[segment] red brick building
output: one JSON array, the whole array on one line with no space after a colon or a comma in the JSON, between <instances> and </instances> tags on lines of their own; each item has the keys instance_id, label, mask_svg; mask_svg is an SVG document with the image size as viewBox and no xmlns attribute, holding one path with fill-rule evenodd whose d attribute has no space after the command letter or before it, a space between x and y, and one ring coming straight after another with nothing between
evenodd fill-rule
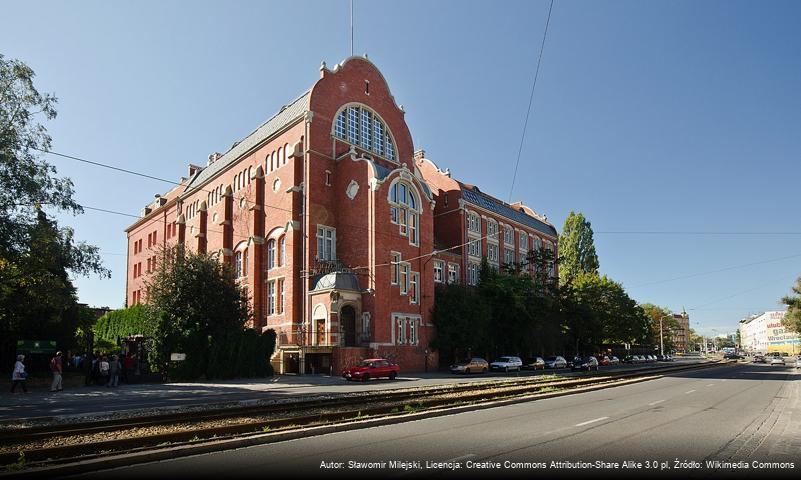
<instances>
[{"instance_id":1,"label":"red brick building","mask_svg":"<svg viewBox=\"0 0 801 480\"><path fill-rule=\"evenodd\" d=\"M402 107L397 105L381 72L365 57L350 57L332 69L321 64L319 81L225 153L210 155L206 166L189 165L187 177L144 209L142 218L128 228L127 304L131 305L146 300L144 280L155 268L159 248L182 243L192 250L209 253L232 265L239 281L248 291L254 313L252 327L277 330L278 346L274 362L278 372L334 372L364 357L385 356L396 359L405 371L421 371L437 364L436 353L427 349L435 333L431 320L435 282L448 280L448 266L454 264L453 281L474 280L468 274L490 245L513 250L516 257L537 243L522 243L522 236L556 245L556 232L546 220L520 204L508 205L454 180L415 152ZM453 248L468 238L481 242L481 251L454 249L434 254L436 242ZM511 244L492 234L493 223L514 230ZM476 231L474 215L484 216Z\"/></svg>"}]
</instances>

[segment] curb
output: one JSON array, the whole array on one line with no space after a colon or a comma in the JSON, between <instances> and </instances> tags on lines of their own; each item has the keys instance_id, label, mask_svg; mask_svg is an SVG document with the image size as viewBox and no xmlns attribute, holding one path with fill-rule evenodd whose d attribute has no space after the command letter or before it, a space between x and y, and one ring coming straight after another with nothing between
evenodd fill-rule
<instances>
[{"instance_id":1,"label":"curb","mask_svg":"<svg viewBox=\"0 0 801 480\"><path fill-rule=\"evenodd\" d=\"M560 391L527 395L512 398L445 408L438 408L421 412L369 419L352 421L330 425L324 425L283 432L257 434L242 438L204 441L194 445L184 445L140 452L107 456L54 466L34 468L26 470L0 473L0 478L49 478L93 472L121 467L202 454L281 442L314 436L403 423L431 418L518 404L628 385L663 378L663 373L650 376L622 380L612 383L582 387ZM691 370L714 367L727 366L723 363L713 363L686 369Z\"/></svg>"}]
</instances>

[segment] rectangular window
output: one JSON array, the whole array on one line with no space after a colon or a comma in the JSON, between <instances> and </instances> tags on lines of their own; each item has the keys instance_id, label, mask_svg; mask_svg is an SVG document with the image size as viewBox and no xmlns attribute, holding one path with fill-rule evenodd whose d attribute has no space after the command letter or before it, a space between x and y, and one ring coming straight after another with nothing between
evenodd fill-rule
<instances>
[{"instance_id":1,"label":"rectangular window","mask_svg":"<svg viewBox=\"0 0 801 480\"><path fill-rule=\"evenodd\" d=\"M433 266L434 270L434 281L440 283L444 282L444 262L440 261L435 261Z\"/></svg>"},{"instance_id":2,"label":"rectangular window","mask_svg":"<svg viewBox=\"0 0 801 480\"><path fill-rule=\"evenodd\" d=\"M354 144L358 144L359 137L358 133L359 111L359 107L347 107L348 114L347 125L348 132L348 136L347 138L349 142Z\"/></svg>"},{"instance_id":3,"label":"rectangular window","mask_svg":"<svg viewBox=\"0 0 801 480\"><path fill-rule=\"evenodd\" d=\"M409 240L410 244L414 245L418 245L418 231L417 222L418 218L416 214L410 212L408 216L409 226Z\"/></svg>"},{"instance_id":4,"label":"rectangular window","mask_svg":"<svg viewBox=\"0 0 801 480\"><path fill-rule=\"evenodd\" d=\"M391 255L391 284L395 285L399 284L400 272L400 266L401 254L396 252L392 252Z\"/></svg>"},{"instance_id":5,"label":"rectangular window","mask_svg":"<svg viewBox=\"0 0 801 480\"><path fill-rule=\"evenodd\" d=\"M397 224L399 220L398 208L393 206L391 207L390 208L390 217L391 221L393 224Z\"/></svg>"},{"instance_id":6,"label":"rectangular window","mask_svg":"<svg viewBox=\"0 0 801 480\"><path fill-rule=\"evenodd\" d=\"M346 138L346 117L345 112L343 112L337 116L335 127L335 135L340 138Z\"/></svg>"},{"instance_id":7,"label":"rectangular window","mask_svg":"<svg viewBox=\"0 0 801 480\"><path fill-rule=\"evenodd\" d=\"M510 249L505 249L504 262L507 264L513 264L515 260L514 259L514 250Z\"/></svg>"},{"instance_id":8,"label":"rectangular window","mask_svg":"<svg viewBox=\"0 0 801 480\"><path fill-rule=\"evenodd\" d=\"M407 215L407 210L402 208L403 209L399 209L399 219L400 231L400 235L405 236L408 234Z\"/></svg>"},{"instance_id":9,"label":"rectangular window","mask_svg":"<svg viewBox=\"0 0 801 480\"><path fill-rule=\"evenodd\" d=\"M505 228L504 226L504 243L508 245L513 246L514 244L514 236L513 231L511 227L506 226Z\"/></svg>"},{"instance_id":10,"label":"rectangular window","mask_svg":"<svg viewBox=\"0 0 801 480\"><path fill-rule=\"evenodd\" d=\"M332 261L336 259L336 238L335 229L323 226L318 226L317 231L317 259L324 261Z\"/></svg>"},{"instance_id":11,"label":"rectangular window","mask_svg":"<svg viewBox=\"0 0 801 480\"><path fill-rule=\"evenodd\" d=\"M470 241L468 248L469 255L476 257L481 257L481 242L479 239L475 239Z\"/></svg>"},{"instance_id":12,"label":"rectangular window","mask_svg":"<svg viewBox=\"0 0 801 480\"><path fill-rule=\"evenodd\" d=\"M397 331L396 342L398 344L406 344L405 325L405 319L402 317L396 317L396 327Z\"/></svg>"},{"instance_id":13,"label":"rectangular window","mask_svg":"<svg viewBox=\"0 0 801 480\"><path fill-rule=\"evenodd\" d=\"M283 314L285 306L285 282L283 278L278 281L279 286L279 290L278 309L277 307L278 314Z\"/></svg>"},{"instance_id":14,"label":"rectangular window","mask_svg":"<svg viewBox=\"0 0 801 480\"><path fill-rule=\"evenodd\" d=\"M377 117L374 117L373 126L373 136L374 150L376 154L384 156L384 126Z\"/></svg>"},{"instance_id":15,"label":"rectangular window","mask_svg":"<svg viewBox=\"0 0 801 480\"><path fill-rule=\"evenodd\" d=\"M369 150L373 149L371 143L372 134L371 136L372 124L372 114L366 110L362 110L361 121L361 146Z\"/></svg>"},{"instance_id":16,"label":"rectangular window","mask_svg":"<svg viewBox=\"0 0 801 480\"><path fill-rule=\"evenodd\" d=\"M459 283L459 264L448 263L448 283Z\"/></svg>"},{"instance_id":17,"label":"rectangular window","mask_svg":"<svg viewBox=\"0 0 801 480\"><path fill-rule=\"evenodd\" d=\"M476 264L471 263L468 267L468 285L475 285L478 283L479 279L480 266Z\"/></svg>"},{"instance_id":18,"label":"rectangular window","mask_svg":"<svg viewBox=\"0 0 801 480\"><path fill-rule=\"evenodd\" d=\"M520 232L519 239L520 237L520 248L521 252L527 251L528 249L528 235L524 232Z\"/></svg>"},{"instance_id":19,"label":"rectangular window","mask_svg":"<svg viewBox=\"0 0 801 480\"><path fill-rule=\"evenodd\" d=\"M488 256L488 261L495 263L498 263L499 257L499 249L498 245L494 244L488 244L488 250L487 248Z\"/></svg>"},{"instance_id":20,"label":"rectangular window","mask_svg":"<svg viewBox=\"0 0 801 480\"><path fill-rule=\"evenodd\" d=\"M248 251L247 249L243 251L243 255L242 272L243 276L247 276L248 274Z\"/></svg>"},{"instance_id":21,"label":"rectangular window","mask_svg":"<svg viewBox=\"0 0 801 480\"><path fill-rule=\"evenodd\" d=\"M415 304L419 303L419 272L412 272L410 276L410 303Z\"/></svg>"},{"instance_id":22,"label":"rectangular window","mask_svg":"<svg viewBox=\"0 0 801 480\"><path fill-rule=\"evenodd\" d=\"M276 298L276 288L275 281L269 281L268 284L268 315L272 315L275 314Z\"/></svg>"},{"instance_id":23,"label":"rectangular window","mask_svg":"<svg viewBox=\"0 0 801 480\"><path fill-rule=\"evenodd\" d=\"M409 325L409 343L413 345L417 345L418 343L417 324L418 320L410 318L408 319Z\"/></svg>"},{"instance_id":24,"label":"rectangular window","mask_svg":"<svg viewBox=\"0 0 801 480\"><path fill-rule=\"evenodd\" d=\"M330 171L326 171L325 174L325 185L327 186L331 186L331 173Z\"/></svg>"},{"instance_id":25,"label":"rectangular window","mask_svg":"<svg viewBox=\"0 0 801 480\"><path fill-rule=\"evenodd\" d=\"M410 265L407 263L400 263L400 291L401 295L407 295L409 291L409 275Z\"/></svg>"}]
</instances>

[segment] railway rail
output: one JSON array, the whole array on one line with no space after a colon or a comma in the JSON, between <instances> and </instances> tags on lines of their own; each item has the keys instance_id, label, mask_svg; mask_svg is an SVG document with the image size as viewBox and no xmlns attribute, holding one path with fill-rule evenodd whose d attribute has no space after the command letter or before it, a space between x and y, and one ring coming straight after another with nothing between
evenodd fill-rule
<instances>
[{"instance_id":1,"label":"railway rail","mask_svg":"<svg viewBox=\"0 0 801 480\"><path fill-rule=\"evenodd\" d=\"M556 391L567 391L589 387L604 388L635 379L648 380L669 372L717 366L721 363L710 363L682 366L668 366L637 369L618 373L589 375L577 378L552 379L540 377L528 377L521 379L477 382L345 395L340 398L300 400L289 402L178 414L155 415L118 420L107 420L73 424L30 427L3 431L0 435L0 465L24 465L28 467L60 464L122 452L134 452L159 447L252 435L319 425L340 423L371 417L399 415L426 409L466 405Z\"/></svg>"}]
</instances>

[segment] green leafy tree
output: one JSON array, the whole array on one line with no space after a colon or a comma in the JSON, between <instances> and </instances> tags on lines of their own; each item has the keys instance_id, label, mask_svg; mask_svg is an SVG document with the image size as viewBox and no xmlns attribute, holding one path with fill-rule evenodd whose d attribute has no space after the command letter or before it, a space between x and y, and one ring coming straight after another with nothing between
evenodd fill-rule
<instances>
[{"instance_id":1,"label":"green leafy tree","mask_svg":"<svg viewBox=\"0 0 801 480\"><path fill-rule=\"evenodd\" d=\"M490 327L490 320L491 314L487 305L482 302L474 288L461 284L438 284L435 291L435 302L432 312L432 321L437 329L437 334L430 347L441 352L440 356L441 362L454 362L473 354L485 354L488 343L486 333Z\"/></svg>"},{"instance_id":2,"label":"green leafy tree","mask_svg":"<svg viewBox=\"0 0 801 480\"><path fill-rule=\"evenodd\" d=\"M116 345L120 339L135 335L142 335L146 337L152 337L154 333L153 325L150 320L147 310L148 306L144 304L139 304L127 308L110 311L97 319L91 329L94 336L95 341L105 341Z\"/></svg>"},{"instance_id":3,"label":"green leafy tree","mask_svg":"<svg viewBox=\"0 0 801 480\"><path fill-rule=\"evenodd\" d=\"M591 224L582 214L571 211L565 221L562 232L559 237L559 267L560 283L565 284L583 273L598 274L599 262L595 249Z\"/></svg>"},{"instance_id":4,"label":"green leafy tree","mask_svg":"<svg viewBox=\"0 0 801 480\"><path fill-rule=\"evenodd\" d=\"M801 277L799 277L792 289L795 295L789 295L782 298L781 302L788 307L787 312L783 320L784 327L795 332L801 332Z\"/></svg>"},{"instance_id":5,"label":"green leafy tree","mask_svg":"<svg viewBox=\"0 0 801 480\"><path fill-rule=\"evenodd\" d=\"M209 359L214 351L218 357L232 362L230 344L238 344L246 322L250 316L246 292L234 279L231 268L208 255L185 251L182 246L164 250L159 256L158 269L148 285L148 322L152 325L155 345L150 352L151 364L157 367L168 365L171 353L186 353L187 359L169 368L168 375L176 379L196 379L209 374ZM264 363L268 359L258 359Z\"/></svg>"},{"instance_id":6,"label":"green leafy tree","mask_svg":"<svg viewBox=\"0 0 801 480\"><path fill-rule=\"evenodd\" d=\"M45 208L77 214L83 210L73 199L73 185L69 179L57 177L56 169L41 158L41 151L50 149L51 139L39 119L52 120L56 115L54 95L39 93L33 85L34 71L19 60L8 60L0 54L0 189L3 193L0 197L0 340L0 354L3 368L14 355L14 342L20 338L59 339L61 348L69 348L73 340L80 314L69 274L110 276L110 272L103 267L96 247L74 241L72 229L59 227L45 212Z\"/></svg>"},{"instance_id":7,"label":"green leafy tree","mask_svg":"<svg viewBox=\"0 0 801 480\"><path fill-rule=\"evenodd\" d=\"M655 347L660 346L660 320L661 318L662 339L664 346L664 351L669 352L674 350L675 346L673 342L673 332L680 328L678 321L673 318L672 311L667 308L654 305L649 303L645 303L640 306L650 320L650 327L647 342Z\"/></svg>"}]
</instances>

